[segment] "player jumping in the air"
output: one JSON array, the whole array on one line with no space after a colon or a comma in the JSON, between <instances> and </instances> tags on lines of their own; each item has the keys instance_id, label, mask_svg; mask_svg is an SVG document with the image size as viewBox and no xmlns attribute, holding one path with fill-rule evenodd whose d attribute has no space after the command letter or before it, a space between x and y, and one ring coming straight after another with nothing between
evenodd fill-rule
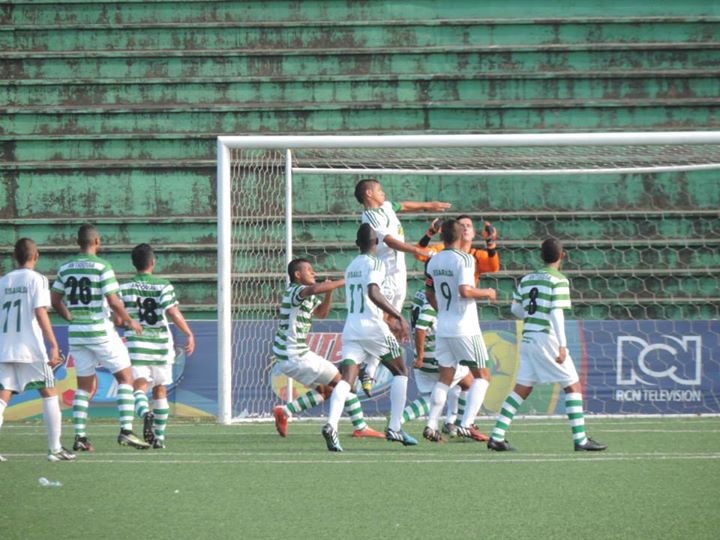
<instances>
[{"instance_id":1,"label":"player jumping in the air","mask_svg":"<svg viewBox=\"0 0 720 540\"><path fill-rule=\"evenodd\" d=\"M121 285L120 290L121 298L128 313L139 320L142 327L142 335L130 329L125 333L134 379L135 412L143 421L143 438L156 449L165 448L165 433L169 412L166 386L172 383L172 368L175 358L174 345L168 322L169 317L186 337L185 352L191 356L195 347L194 336L179 308L173 285L167 280L154 276L155 258L151 245L145 243L135 246L131 254L132 262L138 273L130 281ZM146 394L148 387L152 388L152 411Z\"/></svg>"},{"instance_id":2,"label":"player jumping in the air","mask_svg":"<svg viewBox=\"0 0 720 540\"><path fill-rule=\"evenodd\" d=\"M474 375L484 368L488 358L487 352L479 325L476 300L486 298L494 301L496 296L495 289L478 289L475 285L475 262L473 257L459 249L462 232L462 225L457 220L449 220L442 223L441 234L445 249L431 258L427 265L426 272L428 278L426 289L428 300L437 310L438 316L436 335L436 357L439 367L439 380L432 390L430 413L423 436L431 440L437 438L437 422L459 364L468 366ZM467 405L457 434L478 440L474 420L488 387L488 381L476 375L474 381L468 392Z\"/></svg>"},{"instance_id":3,"label":"player jumping in the air","mask_svg":"<svg viewBox=\"0 0 720 540\"><path fill-rule=\"evenodd\" d=\"M145 450L150 447L132 432L134 405L132 371L128 353L108 316L109 309L127 326L138 334L142 333L142 326L128 315L118 295L120 287L110 264L96 255L100 247L100 236L94 225L86 224L79 227L77 241L81 252L60 266L51 294L52 306L58 314L69 322L68 332L70 351L75 363L78 387L73 400L73 420L75 432L74 450L93 452L93 447L87 436L86 428L89 404L95 383L96 364L100 363L112 373L117 382L117 401L121 430L117 440L120 445L126 445Z\"/></svg>"},{"instance_id":4,"label":"player jumping in the air","mask_svg":"<svg viewBox=\"0 0 720 540\"><path fill-rule=\"evenodd\" d=\"M30 238L20 238L14 246L14 257L18 267L0 279L0 378L0 428L3 422L4 411L13 395L29 389L37 389L42 397L43 418L47 431L49 452L46 458L52 462L75 460L75 455L61 446L61 413L52 368L61 364L60 351L47 312L50 302L50 292L47 278L34 271L39 255L36 245ZM43 337L50 347L50 357L48 358ZM6 460L0 455L0 461Z\"/></svg>"},{"instance_id":5,"label":"player jumping in the air","mask_svg":"<svg viewBox=\"0 0 720 540\"><path fill-rule=\"evenodd\" d=\"M335 365L309 349L307 340L311 327L313 317L324 319L330 311L333 291L345 284L345 280L316 282L316 275L310 262L299 257L288 264L290 283L283 295L280 312L280 324L273 341L273 352L280 372L310 388L308 392L283 406L276 406L273 411L277 431L283 437L287 437L288 420L293 415L312 407L319 405L326 400L342 377ZM359 400L355 394L349 393L344 405L344 410L351 418L353 425L353 437L364 437L385 438L382 434L367 426ZM325 294L323 300L317 297L321 294Z\"/></svg>"},{"instance_id":6,"label":"player jumping in the air","mask_svg":"<svg viewBox=\"0 0 720 540\"><path fill-rule=\"evenodd\" d=\"M415 212L420 211L441 212L451 207L450 203L435 201L428 202L406 201L397 204L386 200L385 194L379 181L375 179L363 179L356 184L354 195L357 200L364 208L361 219L363 223L368 223L375 231L379 240L376 257L384 263L386 270L386 281L382 286L382 292L397 311L401 313L406 295L407 279L405 252L418 256L429 256L429 251L419 246L406 243L403 228L395 212ZM368 396L371 392L373 381L379 362L377 358L369 359L362 374L361 381L363 389Z\"/></svg>"},{"instance_id":7,"label":"player jumping in the air","mask_svg":"<svg viewBox=\"0 0 720 540\"><path fill-rule=\"evenodd\" d=\"M602 451L608 447L586 436L582 400L582 388L573 362L568 352L564 323L564 311L571 308L569 281L559 270L564 254L561 244L556 239L546 239L541 246L541 257L546 266L523 277L513 295L512 313L523 321L523 332L520 347L520 364L516 379L516 385L503 404L488 444L489 449L499 451L514 450L505 439L505 434L522 402L528 397L537 383L560 383L565 390L565 409L570 422L575 451Z\"/></svg>"},{"instance_id":8,"label":"player jumping in the air","mask_svg":"<svg viewBox=\"0 0 720 540\"><path fill-rule=\"evenodd\" d=\"M404 446L416 445L417 441L401 429L401 420L406 398L408 375L400 346L383 317L383 312L392 318L401 342L408 339L409 327L399 311L393 307L380 291L385 278L385 265L375 256L379 238L369 223L363 223L358 230L356 241L361 253L350 264L345 272L346 304L348 313L343 332L342 361L342 379L335 388L331 397L328 422L321 430L330 451L342 451L337 434L337 427L346 398L357 378L360 365L372 358L379 358L393 375L390 391L391 407L391 419L385 434L387 440L401 442Z\"/></svg>"}]
</instances>

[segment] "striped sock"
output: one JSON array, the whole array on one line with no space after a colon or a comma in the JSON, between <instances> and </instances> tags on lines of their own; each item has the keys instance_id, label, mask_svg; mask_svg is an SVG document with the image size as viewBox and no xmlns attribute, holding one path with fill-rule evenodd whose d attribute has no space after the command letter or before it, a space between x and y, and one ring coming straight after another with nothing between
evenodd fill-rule
<instances>
[{"instance_id":1,"label":"striped sock","mask_svg":"<svg viewBox=\"0 0 720 540\"><path fill-rule=\"evenodd\" d=\"M523 398L513 391L507 397L502 406L497 418L496 423L491 435L492 439L498 441L505 441L505 432L508 429L517 410L524 400Z\"/></svg>"},{"instance_id":2,"label":"striped sock","mask_svg":"<svg viewBox=\"0 0 720 540\"><path fill-rule=\"evenodd\" d=\"M574 443L581 446L587 443L587 438L585 430L585 424L583 410L582 393L567 393L565 396L565 405L566 413L570 422Z\"/></svg>"},{"instance_id":3,"label":"striped sock","mask_svg":"<svg viewBox=\"0 0 720 540\"><path fill-rule=\"evenodd\" d=\"M404 408L401 422L404 423L429 414L429 403L421 396L416 399Z\"/></svg>"},{"instance_id":4,"label":"striped sock","mask_svg":"<svg viewBox=\"0 0 720 540\"><path fill-rule=\"evenodd\" d=\"M153 401L153 411L154 417L153 430L156 438L160 440L164 440L169 413L169 405L167 399L157 399Z\"/></svg>"},{"instance_id":5,"label":"striped sock","mask_svg":"<svg viewBox=\"0 0 720 540\"><path fill-rule=\"evenodd\" d=\"M84 390L76 389L73 400L73 417L74 431L76 436L83 437L87 435L86 431L90 394Z\"/></svg>"},{"instance_id":6,"label":"striped sock","mask_svg":"<svg viewBox=\"0 0 720 540\"><path fill-rule=\"evenodd\" d=\"M464 415L466 405L467 391L464 391L460 393L458 400L458 404L457 417L454 422L456 426L460 426L462 423L462 419Z\"/></svg>"},{"instance_id":7,"label":"striped sock","mask_svg":"<svg viewBox=\"0 0 720 540\"><path fill-rule=\"evenodd\" d=\"M136 390L133 394L135 402L135 413L137 417L142 419L149 410L149 403L147 395L144 391L140 390Z\"/></svg>"},{"instance_id":8,"label":"striped sock","mask_svg":"<svg viewBox=\"0 0 720 540\"><path fill-rule=\"evenodd\" d=\"M354 431L366 429L367 425L364 419L364 416L360 401L355 393L349 393L345 402L344 411L351 419Z\"/></svg>"},{"instance_id":9,"label":"striped sock","mask_svg":"<svg viewBox=\"0 0 720 540\"><path fill-rule=\"evenodd\" d=\"M300 396L295 400L290 402L285 405L285 412L290 416L316 406L324 402L325 399L322 394L314 390L310 390L305 394Z\"/></svg>"},{"instance_id":10,"label":"striped sock","mask_svg":"<svg viewBox=\"0 0 720 540\"><path fill-rule=\"evenodd\" d=\"M125 384L119 384L117 388L117 405L119 416L119 420L121 429L131 431L134 411L134 404L133 389L131 385Z\"/></svg>"}]
</instances>

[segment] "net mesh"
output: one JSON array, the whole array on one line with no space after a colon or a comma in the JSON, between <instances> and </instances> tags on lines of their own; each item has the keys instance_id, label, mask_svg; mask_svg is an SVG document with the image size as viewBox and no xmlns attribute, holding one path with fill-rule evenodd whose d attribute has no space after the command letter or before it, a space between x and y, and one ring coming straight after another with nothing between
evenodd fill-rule
<instances>
[{"instance_id":1,"label":"net mesh","mask_svg":"<svg viewBox=\"0 0 720 540\"><path fill-rule=\"evenodd\" d=\"M478 231L486 220L497 228L501 271L482 276L480 286L496 288L499 301L478 306L483 327L512 318L509 309L511 292L520 277L538 265L538 244L549 235L561 239L569 255L562 270L572 280L573 319L588 321L627 320L711 320L720 318L720 296L717 285L720 274L720 193L714 164L720 163L719 145L628 146L589 147L308 149L293 149L293 257L309 258L320 278L339 278L356 253L354 240L362 209L353 196L354 187L364 171L377 171L389 200L441 200L453 203L452 215L469 214ZM270 348L285 280L285 150L232 150L233 416L268 416L276 403L289 397L285 378L273 376ZM402 214L406 241L413 243L420 239L434 215ZM422 264L408 256L408 295L405 306L422 284ZM315 323L318 343L332 343L341 323ZM335 292L330 319L344 319L343 288ZM517 169L529 171L565 169L564 176L516 174ZM367 414L384 413L379 402L363 403ZM660 166L679 167L686 170L643 170ZM329 345L324 351L331 357L340 352ZM486 171L511 171L494 177Z\"/></svg>"}]
</instances>

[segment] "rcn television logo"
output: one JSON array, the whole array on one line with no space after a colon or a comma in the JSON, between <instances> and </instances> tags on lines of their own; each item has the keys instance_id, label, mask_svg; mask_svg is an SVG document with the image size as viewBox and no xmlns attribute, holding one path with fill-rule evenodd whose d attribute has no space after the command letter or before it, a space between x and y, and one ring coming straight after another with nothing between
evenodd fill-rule
<instances>
[{"instance_id":1,"label":"rcn television logo","mask_svg":"<svg viewBox=\"0 0 720 540\"><path fill-rule=\"evenodd\" d=\"M680 385L688 386L701 384L702 368L702 361L701 357L702 343L701 336L685 336L681 339L664 334L665 342L657 343L651 343L641 338L634 336L622 336L618 338L616 363L617 385L634 385L638 383L649 385L657 385L651 380L669 379Z\"/></svg>"}]
</instances>

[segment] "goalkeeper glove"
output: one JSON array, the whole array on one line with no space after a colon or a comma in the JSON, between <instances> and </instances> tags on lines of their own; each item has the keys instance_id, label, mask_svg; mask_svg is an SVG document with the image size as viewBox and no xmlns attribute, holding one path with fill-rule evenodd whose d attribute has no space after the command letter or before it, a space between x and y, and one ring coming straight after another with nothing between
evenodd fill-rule
<instances>
[{"instance_id":1,"label":"goalkeeper glove","mask_svg":"<svg viewBox=\"0 0 720 540\"><path fill-rule=\"evenodd\" d=\"M485 221L482 231L482 236L486 243L488 251L495 250L496 248L496 244L497 232L490 222Z\"/></svg>"},{"instance_id":2,"label":"goalkeeper glove","mask_svg":"<svg viewBox=\"0 0 720 540\"><path fill-rule=\"evenodd\" d=\"M431 223L429 227L426 232L426 235L430 237L434 236L440 229L442 225L442 220L439 218L435 218Z\"/></svg>"}]
</instances>

